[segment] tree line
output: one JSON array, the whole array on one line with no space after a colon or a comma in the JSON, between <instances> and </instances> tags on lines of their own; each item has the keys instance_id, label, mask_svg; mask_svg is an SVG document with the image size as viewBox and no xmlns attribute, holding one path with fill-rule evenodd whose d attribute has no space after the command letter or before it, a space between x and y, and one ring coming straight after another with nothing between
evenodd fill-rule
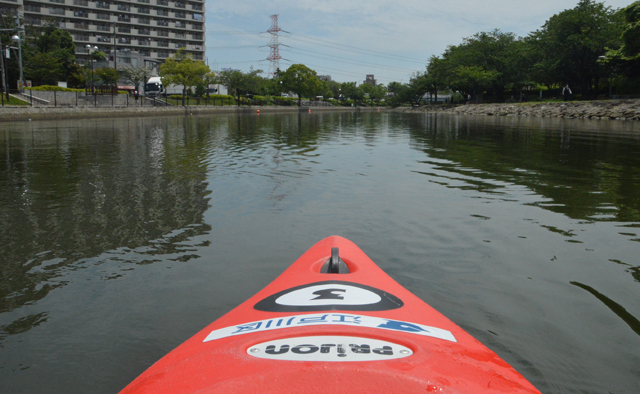
<instances>
[{"instance_id":1,"label":"tree line","mask_svg":"<svg viewBox=\"0 0 640 394\"><path fill-rule=\"evenodd\" d=\"M461 44L449 46L440 56L432 56L424 71L414 75L407 85L394 84L393 90L397 93L397 102L417 102L428 92L436 99L439 92L450 92L452 98L461 100L483 96L483 100L501 102L520 98L527 93L533 95L542 90L557 96L561 88L568 85L576 98L596 98L607 93L610 82L618 94L640 93L640 0L624 8L615 10L593 0L580 0L576 7L565 10L549 18L541 28L524 37L497 29L489 32L481 32L464 39Z\"/></svg>"}]
</instances>

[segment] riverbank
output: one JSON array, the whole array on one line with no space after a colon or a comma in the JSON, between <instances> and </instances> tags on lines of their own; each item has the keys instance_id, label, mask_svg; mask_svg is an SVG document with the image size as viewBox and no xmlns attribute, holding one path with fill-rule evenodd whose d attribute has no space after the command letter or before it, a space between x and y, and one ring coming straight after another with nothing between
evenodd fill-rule
<instances>
[{"instance_id":1,"label":"riverbank","mask_svg":"<svg viewBox=\"0 0 640 394\"><path fill-rule=\"evenodd\" d=\"M326 107L275 107L267 106L263 107L257 106L247 107L225 106L189 106L183 107L179 106L165 107L39 107L17 107L0 107L0 122L13 121L48 120L73 119L105 118L118 117L171 116L181 115L190 116L216 114L243 113L255 113L259 110L261 114L274 113L307 112L350 111L378 111L378 108Z\"/></svg>"},{"instance_id":2,"label":"riverbank","mask_svg":"<svg viewBox=\"0 0 640 394\"><path fill-rule=\"evenodd\" d=\"M600 119L633 120L640 120L640 100L617 100L595 101L569 102L534 103L500 104L472 104L451 106L439 105L430 105L405 109L403 112L437 112L470 115L501 116L519 116Z\"/></svg>"}]
</instances>

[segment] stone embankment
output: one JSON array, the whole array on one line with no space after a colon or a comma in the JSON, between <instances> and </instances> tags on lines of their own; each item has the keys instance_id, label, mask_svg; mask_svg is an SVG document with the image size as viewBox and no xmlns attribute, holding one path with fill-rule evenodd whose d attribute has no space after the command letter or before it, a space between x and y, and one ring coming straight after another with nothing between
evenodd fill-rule
<instances>
[{"instance_id":1,"label":"stone embankment","mask_svg":"<svg viewBox=\"0 0 640 394\"><path fill-rule=\"evenodd\" d=\"M607 100L605 101L563 102L540 103L498 104L472 104L452 106L435 105L431 106L413 107L405 111L409 112L436 112L471 115L500 116L519 116L542 117L597 119L640 120L640 100Z\"/></svg>"}]
</instances>

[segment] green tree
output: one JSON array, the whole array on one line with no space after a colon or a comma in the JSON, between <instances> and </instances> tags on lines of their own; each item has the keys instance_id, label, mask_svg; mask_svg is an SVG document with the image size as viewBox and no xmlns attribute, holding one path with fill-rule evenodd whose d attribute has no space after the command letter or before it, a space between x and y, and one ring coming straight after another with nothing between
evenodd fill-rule
<instances>
[{"instance_id":1,"label":"green tree","mask_svg":"<svg viewBox=\"0 0 640 394\"><path fill-rule=\"evenodd\" d=\"M27 25L25 32L22 37L22 55L24 78L31 81L36 85L47 84L55 84L59 81L68 81L71 75L77 70L75 66L75 46L69 32L60 29L52 22L45 22L43 26L35 26ZM19 68L17 56L13 56L8 62L9 73L17 77ZM11 38L16 31L9 31L0 33L0 39L4 45L13 44ZM14 28L13 17L8 15L0 20L2 29Z\"/></svg>"},{"instance_id":2,"label":"green tree","mask_svg":"<svg viewBox=\"0 0 640 394\"><path fill-rule=\"evenodd\" d=\"M431 93L435 102L437 102L438 92L443 90L447 88L446 73L446 62L440 58L436 56L432 56L429 61L426 72L425 76L426 80L426 92Z\"/></svg>"},{"instance_id":3,"label":"green tree","mask_svg":"<svg viewBox=\"0 0 640 394\"><path fill-rule=\"evenodd\" d=\"M340 91L343 96L354 101L356 105L364 99L364 93L362 89L358 87L356 82L346 82L341 84Z\"/></svg>"},{"instance_id":4,"label":"green tree","mask_svg":"<svg viewBox=\"0 0 640 394\"><path fill-rule=\"evenodd\" d=\"M194 60L192 55L184 53L183 49L180 49L172 56L166 59L165 63L160 65L159 74L162 80L163 86L174 85L179 85L183 87L182 105L185 105L186 92L201 82L211 74L210 68L203 62L199 60Z\"/></svg>"},{"instance_id":5,"label":"green tree","mask_svg":"<svg viewBox=\"0 0 640 394\"><path fill-rule=\"evenodd\" d=\"M117 70L113 68L100 68L95 70L94 71L94 77L100 81L105 85L112 86L116 86L118 80L120 76Z\"/></svg>"},{"instance_id":6,"label":"green tree","mask_svg":"<svg viewBox=\"0 0 640 394\"><path fill-rule=\"evenodd\" d=\"M617 49L612 49L606 52L605 63L611 67L615 67L624 72L627 76L635 78L639 77L640 63L640 1L636 1L622 10L625 22L622 27L621 40L621 46Z\"/></svg>"},{"instance_id":7,"label":"green tree","mask_svg":"<svg viewBox=\"0 0 640 394\"><path fill-rule=\"evenodd\" d=\"M130 66L122 69L122 75L127 82L135 86L135 89L138 90L141 84L144 84L149 78L152 74L152 69L146 66L138 67L134 67Z\"/></svg>"},{"instance_id":8,"label":"green tree","mask_svg":"<svg viewBox=\"0 0 640 394\"><path fill-rule=\"evenodd\" d=\"M322 89L322 82L317 76L316 71L312 70L304 65L300 64L292 64L286 71L282 73L281 79L283 83L284 90L294 92L298 97L298 105L301 106L301 100L303 96L312 97Z\"/></svg>"},{"instance_id":9,"label":"green tree","mask_svg":"<svg viewBox=\"0 0 640 394\"><path fill-rule=\"evenodd\" d=\"M451 73L450 85L455 89L465 92L471 93L477 102L479 93L486 88L498 77L499 73L493 70L490 71L478 66L458 66Z\"/></svg>"},{"instance_id":10,"label":"green tree","mask_svg":"<svg viewBox=\"0 0 640 394\"><path fill-rule=\"evenodd\" d=\"M229 93L237 97L237 105L240 106L241 102L240 97L244 94L255 94L264 88L264 80L259 76L264 71L260 70L255 70L251 69L248 73L244 73L238 70L231 70L223 71L218 75L217 80L226 87Z\"/></svg>"},{"instance_id":11,"label":"green tree","mask_svg":"<svg viewBox=\"0 0 640 394\"><path fill-rule=\"evenodd\" d=\"M57 85L58 81L62 80L64 73L63 65L60 63L59 59L52 55L47 53L35 53L28 57L23 62L25 79L31 80L34 86L45 85Z\"/></svg>"},{"instance_id":12,"label":"green tree","mask_svg":"<svg viewBox=\"0 0 640 394\"><path fill-rule=\"evenodd\" d=\"M458 78L455 71L459 66L470 67L479 67L488 72L492 72L494 76L486 89L490 89L498 101L504 101L505 91L515 89L526 84L528 80L528 72L529 68L523 57L525 48L524 40L520 39L513 33L506 33L497 29L490 32L481 32L464 39L462 44L448 47L441 59L432 57L427 69L430 79L430 91L442 88L443 80L450 78Z\"/></svg>"},{"instance_id":13,"label":"green tree","mask_svg":"<svg viewBox=\"0 0 640 394\"><path fill-rule=\"evenodd\" d=\"M547 20L543 27L530 35L527 40L531 48L534 52L532 56L540 60L534 65L535 80L548 85L561 85L567 83L576 86L584 98L593 92L593 87L598 85L598 79L606 76L607 72L597 59L605 53L607 47L612 48L620 47L621 15L602 3L598 3L592 0L581 0L575 8L563 11Z\"/></svg>"}]
</instances>

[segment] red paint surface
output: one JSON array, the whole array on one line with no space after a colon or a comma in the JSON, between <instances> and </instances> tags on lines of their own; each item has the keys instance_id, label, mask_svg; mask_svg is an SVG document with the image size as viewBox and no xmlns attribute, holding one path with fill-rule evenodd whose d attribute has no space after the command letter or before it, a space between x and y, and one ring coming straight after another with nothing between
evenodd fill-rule
<instances>
[{"instance_id":1,"label":"red paint surface","mask_svg":"<svg viewBox=\"0 0 640 394\"><path fill-rule=\"evenodd\" d=\"M253 297L216 321L158 361L124 389L122 393L395 393L540 393L528 381L498 356L441 314L402 287L387 275L354 244L344 238L332 236L317 243L271 284ZM373 312L347 311L343 312L422 324L447 330L455 336L456 342L408 333L363 327L337 326L318 326L296 327L246 334L204 342L205 337L214 330L246 323L285 316L322 313L318 312L264 312L252 308L256 303L273 294L292 287L327 280L336 280L365 284L388 292L403 300L404 306L398 309ZM379 339L403 345L412 349L414 354L405 358L377 361L335 362L291 361L261 359L247 355L247 349L256 344L278 339L314 335L340 335ZM338 247L342 258L350 269L350 274L320 274L321 267L329 259L332 247Z\"/></svg>"}]
</instances>

